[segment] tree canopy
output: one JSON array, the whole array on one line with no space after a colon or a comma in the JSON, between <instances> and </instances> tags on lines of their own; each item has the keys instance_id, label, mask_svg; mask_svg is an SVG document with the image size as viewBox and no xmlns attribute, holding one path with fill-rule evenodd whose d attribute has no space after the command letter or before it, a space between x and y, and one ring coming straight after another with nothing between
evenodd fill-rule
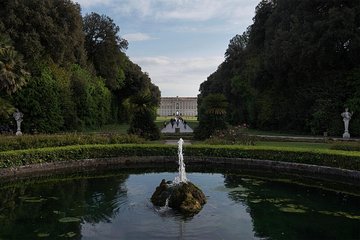
<instances>
[{"instance_id":1,"label":"tree canopy","mask_svg":"<svg viewBox=\"0 0 360 240\"><path fill-rule=\"evenodd\" d=\"M24 113L23 132L49 132L66 131L91 127L95 128L105 124L125 121L129 122L135 112L127 106L130 98L135 95L148 94L152 103L158 106L160 99L160 89L152 83L148 74L143 72L139 66L130 61L125 52L128 46L127 41L120 37L120 29L109 16L92 13L82 17L80 5L70 0L41 0L19 1L5 0L0 2L0 38L8 36L9 42L0 41L0 112L8 116L15 107ZM9 124L8 120L1 118L0 124Z\"/></svg>"},{"instance_id":2,"label":"tree canopy","mask_svg":"<svg viewBox=\"0 0 360 240\"><path fill-rule=\"evenodd\" d=\"M359 108L360 59L357 57L360 51L360 1L336 0L323 1L319 0L263 0L258 4L252 25L241 35L236 35L230 42L225 54L225 61L200 86L200 100L213 93L223 93L229 103L227 114L227 120L233 124L240 124L245 123L254 128L273 130L283 130L305 133L322 134L325 130L331 134L341 134L343 130L342 120L340 114L346 105L355 112L349 131L356 135L360 135L360 119L356 118Z\"/></svg>"},{"instance_id":3,"label":"tree canopy","mask_svg":"<svg viewBox=\"0 0 360 240\"><path fill-rule=\"evenodd\" d=\"M100 15L96 13L86 14L84 18L85 46L89 60L95 67L97 73L106 80L106 85L113 90L119 89L123 86L124 74L122 69L125 56L122 53L123 50L127 49L128 45L127 41L119 36L120 28L114 23L112 19L104 15Z\"/></svg>"}]
</instances>

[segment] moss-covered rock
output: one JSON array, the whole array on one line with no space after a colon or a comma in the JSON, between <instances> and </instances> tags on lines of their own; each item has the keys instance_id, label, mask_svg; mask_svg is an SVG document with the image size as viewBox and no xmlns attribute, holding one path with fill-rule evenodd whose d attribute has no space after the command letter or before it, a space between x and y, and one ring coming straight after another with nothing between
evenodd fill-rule
<instances>
[{"instance_id":1,"label":"moss-covered rock","mask_svg":"<svg viewBox=\"0 0 360 240\"><path fill-rule=\"evenodd\" d=\"M163 179L160 184L156 189L151 198L152 203L157 206L165 206L167 198L168 200L168 206L181 212L185 214L194 214L198 213L206 202L206 198L203 192L196 186L193 183L189 182L177 184L172 184L172 182L167 182Z\"/></svg>"}]
</instances>

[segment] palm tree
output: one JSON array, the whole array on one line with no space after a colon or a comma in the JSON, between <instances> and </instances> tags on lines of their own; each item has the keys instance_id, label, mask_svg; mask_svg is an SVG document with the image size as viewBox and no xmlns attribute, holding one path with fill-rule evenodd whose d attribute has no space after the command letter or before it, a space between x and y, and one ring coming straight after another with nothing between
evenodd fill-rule
<instances>
[{"instance_id":1,"label":"palm tree","mask_svg":"<svg viewBox=\"0 0 360 240\"><path fill-rule=\"evenodd\" d=\"M2 98L0 98L0 117L5 118L6 118L12 113L16 110L15 109L9 102Z\"/></svg>"},{"instance_id":2,"label":"palm tree","mask_svg":"<svg viewBox=\"0 0 360 240\"><path fill-rule=\"evenodd\" d=\"M224 95L222 94L209 94L204 100L204 105L205 111L207 115L220 116L218 117L226 115L226 111L228 104L226 99Z\"/></svg>"},{"instance_id":3,"label":"palm tree","mask_svg":"<svg viewBox=\"0 0 360 240\"><path fill-rule=\"evenodd\" d=\"M25 65L20 54L12 47L9 38L0 35L0 93L4 92L9 95L15 92L21 88L26 82L27 77L30 75L25 69ZM6 117L14 111L14 107L7 101L0 97L0 116Z\"/></svg>"},{"instance_id":4,"label":"palm tree","mask_svg":"<svg viewBox=\"0 0 360 240\"><path fill-rule=\"evenodd\" d=\"M128 131L129 133L138 135L147 139L156 140L160 138L160 132L158 128L154 122L156 116L155 113L155 107L152 101L152 98L150 94L138 94L130 97L130 104L132 112L132 115L130 123L130 127Z\"/></svg>"},{"instance_id":5,"label":"palm tree","mask_svg":"<svg viewBox=\"0 0 360 240\"><path fill-rule=\"evenodd\" d=\"M26 79L29 74L25 69L25 64L23 63L22 56L15 51L13 47L9 44L9 40L3 37L0 37L0 91L5 91L8 95L16 91L22 87L26 83Z\"/></svg>"},{"instance_id":6,"label":"palm tree","mask_svg":"<svg viewBox=\"0 0 360 240\"><path fill-rule=\"evenodd\" d=\"M222 94L210 94L205 97L202 101L199 112L199 123L198 127L194 130L194 137L198 139L205 139L211 136L212 133L216 130L226 129L227 127L226 120L225 120L228 103L224 95Z\"/></svg>"}]
</instances>

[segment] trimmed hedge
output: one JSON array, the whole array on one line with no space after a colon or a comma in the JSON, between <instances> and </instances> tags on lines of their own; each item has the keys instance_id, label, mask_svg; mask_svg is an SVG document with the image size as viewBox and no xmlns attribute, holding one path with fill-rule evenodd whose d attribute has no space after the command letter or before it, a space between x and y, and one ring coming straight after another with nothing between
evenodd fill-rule
<instances>
[{"instance_id":1,"label":"trimmed hedge","mask_svg":"<svg viewBox=\"0 0 360 240\"><path fill-rule=\"evenodd\" d=\"M145 140L135 135L121 134L85 134L67 133L69 134L47 135L24 135L20 137L16 136L8 136L0 137L0 151L17 150L23 149L38 148L51 147L64 146L75 145L98 144L113 144L136 143L144 143Z\"/></svg>"},{"instance_id":2,"label":"trimmed hedge","mask_svg":"<svg viewBox=\"0 0 360 240\"><path fill-rule=\"evenodd\" d=\"M333 142L330 148L333 149L337 150L352 151L360 151L360 143L358 142Z\"/></svg>"},{"instance_id":3,"label":"trimmed hedge","mask_svg":"<svg viewBox=\"0 0 360 240\"><path fill-rule=\"evenodd\" d=\"M317 165L356 170L360 170L360 152L354 152L335 150L322 149L312 150L308 150L304 148L275 147L269 146L214 146L194 145L190 151L189 155L202 156L237 158L246 158L277 161L292 162Z\"/></svg>"},{"instance_id":4,"label":"trimmed hedge","mask_svg":"<svg viewBox=\"0 0 360 240\"><path fill-rule=\"evenodd\" d=\"M237 146L192 145L184 147L184 156L210 157L229 158L247 158L267 160L292 162L319 165L360 171L360 152L355 152L332 150L308 150L301 148L266 147L254 146ZM172 145L154 144L110 144L108 145L85 145L50 148L32 149L0 152L0 168L14 167L29 164L73 160L77 160L93 158L104 158L124 156L177 156L177 146Z\"/></svg>"}]
</instances>

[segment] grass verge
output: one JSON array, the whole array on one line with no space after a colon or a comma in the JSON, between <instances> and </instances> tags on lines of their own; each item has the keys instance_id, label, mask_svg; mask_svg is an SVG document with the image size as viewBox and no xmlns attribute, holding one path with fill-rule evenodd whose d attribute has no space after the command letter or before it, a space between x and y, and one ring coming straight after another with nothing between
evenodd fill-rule
<instances>
[{"instance_id":1,"label":"grass verge","mask_svg":"<svg viewBox=\"0 0 360 240\"><path fill-rule=\"evenodd\" d=\"M186 156L210 157L229 158L248 158L257 159L300 163L318 165L360 171L360 152L323 149L312 149L265 146L254 146L194 145L187 145L184 150ZM158 144L104 144L102 145L83 145L20 150L8 151L0 152L0 168L15 167L29 164L61 161L86 159L93 158L104 158L134 156L177 156L177 146Z\"/></svg>"}]
</instances>

